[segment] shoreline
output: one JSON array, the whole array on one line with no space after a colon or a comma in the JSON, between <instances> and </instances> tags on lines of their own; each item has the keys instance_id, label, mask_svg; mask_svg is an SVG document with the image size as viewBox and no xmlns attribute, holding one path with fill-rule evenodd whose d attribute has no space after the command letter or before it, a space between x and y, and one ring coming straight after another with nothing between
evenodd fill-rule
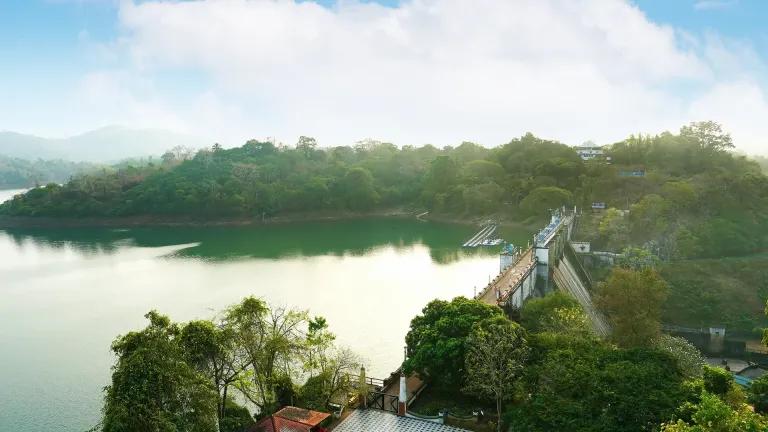
<instances>
[{"instance_id":1,"label":"shoreline","mask_svg":"<svg viewBox=\"0 0 768 432\"><path fill-rule=\"evenodd\" d=\"M126 228L149 227L237 227L260 226L306 222L339 221L372 218L395 218L420 220L431 222L479 226L490 217L465 217L453 215L426 215L420 218L415 217L424 211L400 209L387 209L370 212L322 212L286 214L263 219L251 217L209 218L185 216L169 216L147 215L137 216L64 218L45 216L10 216L0 215L0 229L53 228ZM501 227L518 227L530 229L530 225L525 223L505 220L500 222Z\"/></svg>"}]
</instances>

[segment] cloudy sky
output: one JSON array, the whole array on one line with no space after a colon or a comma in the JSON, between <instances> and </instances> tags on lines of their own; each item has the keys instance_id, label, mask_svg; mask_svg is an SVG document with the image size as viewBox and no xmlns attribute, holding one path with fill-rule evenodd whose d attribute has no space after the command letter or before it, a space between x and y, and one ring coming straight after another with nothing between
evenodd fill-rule
<instances>
[{"instance_id":1,"label":"cloudy sky","mask_svg":"<svg viewBox=\"0 0 768 432\"><path fill-rule=\"evenodd\" d=\"M108 125L160 128L192 133L235 145L248 138L273 137L292 144L298 135L314 135L322 145L349 144L367 137L403 144L457 144L465 139L493 146L526 132L576 145L587 140L608 144L632 133L657 133L694 120L713 119L723 124L743 151L768 154L768 11L768 2L760 0L341 0L305 1L283 0L0 0L0 129L54 137L66 136Z\"/></svg>"}]
</instances>

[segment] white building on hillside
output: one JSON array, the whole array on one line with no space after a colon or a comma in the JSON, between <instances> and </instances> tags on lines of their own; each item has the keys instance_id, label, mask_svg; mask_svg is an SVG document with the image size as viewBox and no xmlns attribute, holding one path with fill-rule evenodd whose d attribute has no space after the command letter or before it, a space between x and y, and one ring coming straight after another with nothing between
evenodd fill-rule
<instances>
[{"instance_id":1,"label":"white building on hillside","mask_svg":"<svg viewBox=\"0 0 768 432\"><path fill-rule=\"evenodd\" d=\"M604 150L602 146L599 146L591 142L585 142L584 144L576 146L574 148L582 160L587 160L600 159L604 158Z\"/></svg>"}]
</instances>

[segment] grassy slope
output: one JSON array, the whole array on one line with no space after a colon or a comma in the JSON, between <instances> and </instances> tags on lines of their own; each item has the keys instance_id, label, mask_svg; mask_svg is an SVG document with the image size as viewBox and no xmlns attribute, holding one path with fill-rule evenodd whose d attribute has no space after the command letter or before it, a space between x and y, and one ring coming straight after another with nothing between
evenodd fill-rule
<instances>
[{"instance_id":1,"label":"grassy slope","mask_svg":"<svg viewBox=\"0 0 768 432\"><path fill-rule=\"evenodd\" d=\"M754 329L768 326L768 321L763 313L768 292L768 254L743 257L682 261L665 264L660 271L670 285L669 296L665 306L663 319L665 323L696 327L723 324L730 332L752 333Z\"/></svg>"}]
</instances>

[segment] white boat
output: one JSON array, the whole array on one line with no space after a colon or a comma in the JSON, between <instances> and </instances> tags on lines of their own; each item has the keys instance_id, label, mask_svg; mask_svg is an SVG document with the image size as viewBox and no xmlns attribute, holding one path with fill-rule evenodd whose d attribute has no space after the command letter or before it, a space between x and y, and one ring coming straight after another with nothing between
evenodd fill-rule
<instances>
[{"instance_id":1,"label":"white boat","mask_svg":"<svg viewBox=\"0 0 768 432\"><path fill-rule=\"evenodd\" d=\"M495 239L486 239L482 241L480 245L485 246L494 246L499 245L503 243L502 239L497 238Z\"/></svg>"}]
</instances>

